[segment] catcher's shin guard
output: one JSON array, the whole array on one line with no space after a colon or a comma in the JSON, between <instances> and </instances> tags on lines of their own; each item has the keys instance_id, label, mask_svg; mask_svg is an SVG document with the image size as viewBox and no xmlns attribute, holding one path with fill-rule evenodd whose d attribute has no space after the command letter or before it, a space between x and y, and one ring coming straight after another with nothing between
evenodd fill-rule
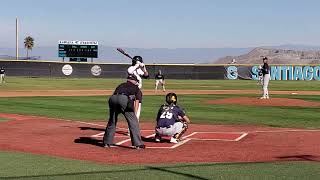
<instances>
[{"instance_id":1,"label":"catcher's shin guard","mask_svg":"<svg viewBox=\"0 0 320 180\"><path fill-rule=\"evenodd\" d=\"M180 140L183 134L187 131L188 127L187 123L183 123L183 126L181 131L177 133L173 136L175 139L179 139Z\"/></svg>"}]
</instances>

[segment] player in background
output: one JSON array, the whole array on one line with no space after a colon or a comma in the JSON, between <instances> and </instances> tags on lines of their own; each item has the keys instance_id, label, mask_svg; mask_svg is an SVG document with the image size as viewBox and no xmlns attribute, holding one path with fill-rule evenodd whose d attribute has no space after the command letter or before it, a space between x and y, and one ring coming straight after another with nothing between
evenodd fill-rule
<instances>
[{"instance_id":1,"label":"player in background","mask_svg":"<svg viewBox=\"0 0 320 180\"><path fill-rule=\"evenodd\" d=\"M268 59L267 57L263 57L263 63L264 63L261 70L262 72L263 79L262 80L263 90L263 94L261 98L259 99L269 99L268 87L270 78L270 68L268 64Z\"/></svg>"},{"instance_id":2,"label":"player in background","mask_svg":"<svg viewBox=\"0 0 320 180\"><path fill-rule=\"evenodd\" d=\"M160 69L157 74L155 76L155 91L159 90L158 89L159 83L162 87L163 92L167 91L165 89L165 83L164 76L161 71Z\"/></svg>"},{"instance_id":3,"label":"player in background","mask_svg":"<svg viewBox=\"0 0 320 180\"><path fill-rule=\"evenodd\" d=\"M176 94L174 93L168 93L166 96L166 104L162 105L159 110L157 116L157 120L156 118L157 124L155 130L156 131L155 140L157 142L161 142L161 137L164 136L171 136L170 142L173 143L178 143L181 139L182 136L186 131L190 122L190 120L183 110L178 106L177 105L177 101L178 99Z\"/></svg>"},{"instance_id":4,"label":"player in background","mask_svg":"<svg viewBox=\"0 0 320 180\"><path fill-rule=\"evenodd\" d=\"M147 79L149 76L149 74L147 70L145 64L144 66L143 60L141 56L134 56L132 59L132 65L128 68L127 73L130 75L135 75L138 80L137 85L141 90L142 88L142 78L143 78ZM139 121L141 110L141 103L139 103L139 107L137 113L136 111L136 115Z\"/></svg>"},{"instance_id":5,"label":"player in background","mask_svg":"<svg viewBox=\"0 0 320 180\"><path fill-rule=\"evenodd\" d=\"M0 72L0 81L2 83L0 84L5 83L5 71L4 67L1 67Z\"/></svg>"}]
</instances>

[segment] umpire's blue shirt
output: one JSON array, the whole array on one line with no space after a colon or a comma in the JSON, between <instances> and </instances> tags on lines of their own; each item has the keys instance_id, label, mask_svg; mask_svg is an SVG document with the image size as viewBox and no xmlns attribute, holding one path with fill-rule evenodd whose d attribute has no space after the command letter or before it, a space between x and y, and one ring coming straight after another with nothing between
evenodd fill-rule
<instances>
[{"instance_id":1,"label":"umpire's blue shirt","mask_svg":"<svg viewBox=\"0 0 320 180\"><path fill-rule=\"evenodd\" d=\"M133 102L136 100L139 100L139 102L142 102L142 93L138 86L130 82L127 82L120 84L116 89L113 94L113 95L117 95L119 94L128 96L129 102L131 107L135 107L133 106Z\"/></svg>"}]
</instances>

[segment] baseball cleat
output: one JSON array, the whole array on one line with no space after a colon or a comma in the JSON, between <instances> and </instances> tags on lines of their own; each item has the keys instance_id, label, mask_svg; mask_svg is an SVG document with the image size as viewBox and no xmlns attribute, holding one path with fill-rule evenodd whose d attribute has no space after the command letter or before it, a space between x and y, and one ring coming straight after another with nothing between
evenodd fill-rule
<instances>
[{"instance_id":1,"label":"baseball cleat","mask_svg":"<svg viewBox=\"0 0 320 180\"><path fill-rule=\"evenodd\" d=\"M260 97L260 99L266 99L266 97Z\"/></svg>"},{"instance_id":2,"label":"baseball cleat","mask_svg":"<svg viewBox=\"0 0 320 180\"><path fill-rule=\"evenodd\" d=\"M155 142L161 142L161 136L160 136L156 134L155 137Z\"/></svg>"},{"instance_id":3,"label":"baseball cleat","mask_svg":"<svg viewBox=\"0 0 320 180\"><path fill-rule=\"evenodd\" d=\"M140 150L141 149L145 149L147 147L144 145L140 145L138 146L134 146L134 149Z\"/></svg>"},{"instance_id":4,"label":"baseball cleat","mask_svg":"<svg viewBox=\"0 0 320 180\"><path fill-rule=\"evenodd\" d=\"M170 143L174 143L175 144L179 143L179 140L173 137L171 137L170 142Z\"/></svg>"},{"instance_id":5,"label":"baseball cleat","mask_svg":"<svg viewBox=\"0 0 320 180\"><path fill-rule=\"evenodd\" d=\"M106 144L105 143L104 148L110 148L117 147L113 144Z\"/></svg>"}]
</instances>

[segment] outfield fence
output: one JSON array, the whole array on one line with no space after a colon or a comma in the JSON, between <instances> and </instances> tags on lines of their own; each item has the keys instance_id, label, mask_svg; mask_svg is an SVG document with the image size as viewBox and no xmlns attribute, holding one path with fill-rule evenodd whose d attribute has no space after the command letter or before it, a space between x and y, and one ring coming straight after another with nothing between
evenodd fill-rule
<instances>
[{"instance_id":1,"label":"outfield fence","mask_svg":"<svg viewBox=\"0 0 320 180\"><path fill-rule=\"evenodd\" d=\"M100 78L125 78L127 75L127 69L131 64L117 63L90 63L68 62L38 61L14 60L0 60L0 66L5 68L7 76L43 77L62 77L85 78L93 77ZM254 80L258 80L258 65L228 64L146 64L151 78L153 78L160 69L167 79L227 79L234 80L239 79ZM320 65L271 65L271 80L320 80Z\"/></svg>"}]
</instances>

